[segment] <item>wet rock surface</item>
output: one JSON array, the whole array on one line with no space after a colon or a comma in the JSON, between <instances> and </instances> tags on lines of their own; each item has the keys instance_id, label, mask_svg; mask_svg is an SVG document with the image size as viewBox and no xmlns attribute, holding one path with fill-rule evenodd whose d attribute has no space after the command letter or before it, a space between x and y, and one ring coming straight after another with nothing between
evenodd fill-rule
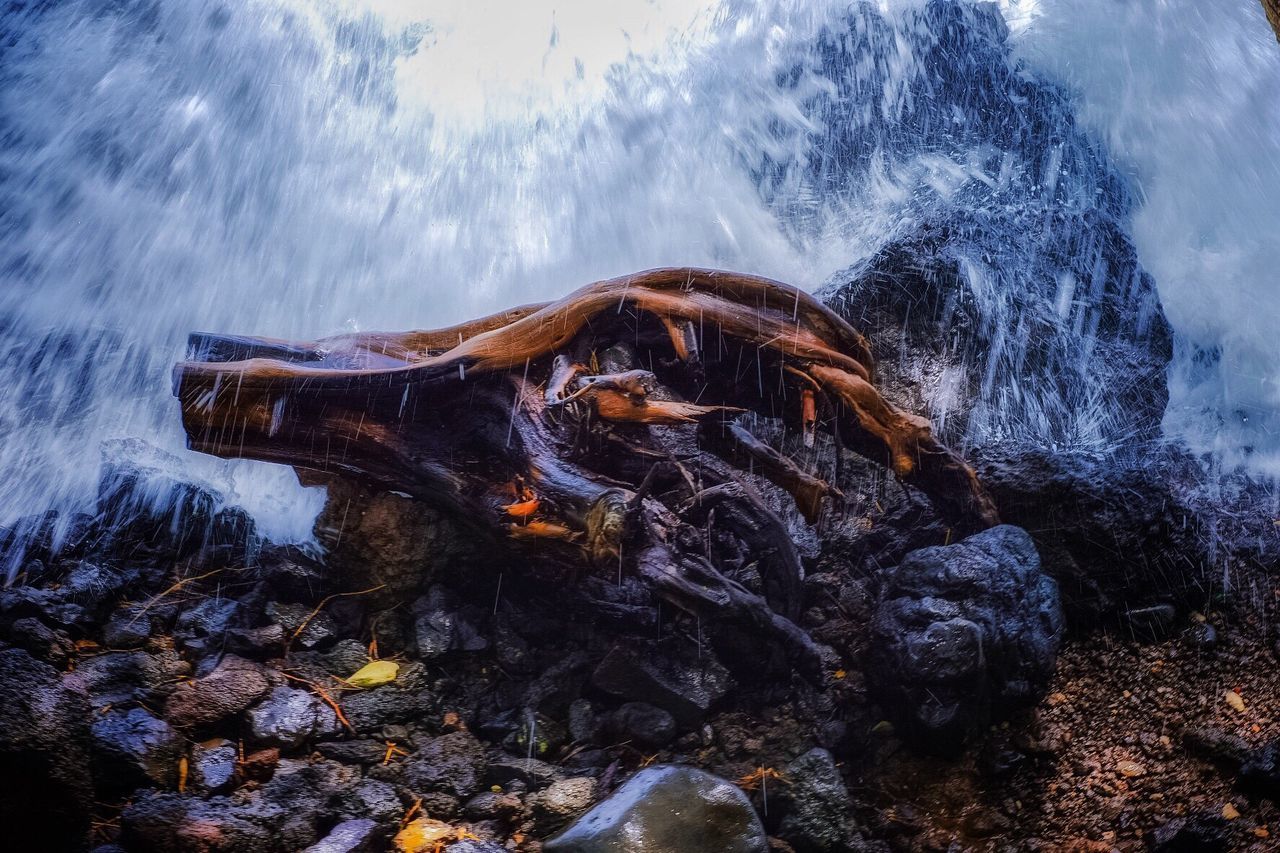
<instances>
[{"instance_id":1,"label":"wet rock surface","mask_svg":"<svg viewBox=\"0 0 1280 853\"><path fill-rule=\"evenodd\" d=\"M751 804L741 790L728 782L693 768L662 765L641 771L611 796L546 845L548 853L724 853L766 853L769 842Z\"/></svg>"},{"instance_id":2,"label":"wet rock surface","mask_svg":"<svg viewBox=\"0 0 1280 853\"><path fill-rule=\"evenodd\" d=\"M141 786L173 787L177 784L180 761L186 753L186 740L166 722L153 716L143 708L134 708L127 711L110 711L94 721L91 725L93 777L98 787L127 793Z\"/></svg>"},{"instance_id":3,"label":"wet rock surface","mask_svg":"<svg viewBox=\"0 0 1280 853\"><path fill-rule=\"evenodd\" d=\"M213 724L246 709L265 694L270 686L264 671L260 665L234 656L227 656L208 674L200 678L180 684L169 697L165 706L165 715L170 722L179 727L196 727Z\"/></svg>"},{"instance_id":4,"label":"wet rock surface","mask_svg":"<svg viewBox=\"0 0 1280 853\"><path fill-rule=\"evenodd\" d=\"M932 748L955 751L992 721L1038 702L1052 675L1064 628L1056 583L1041 571L1039 557L1027 532L1005 524L952 545L931 547L910 553L899 566L887 572L873 623L868 678L897 722Z\"/></svg>"}]
</instances>

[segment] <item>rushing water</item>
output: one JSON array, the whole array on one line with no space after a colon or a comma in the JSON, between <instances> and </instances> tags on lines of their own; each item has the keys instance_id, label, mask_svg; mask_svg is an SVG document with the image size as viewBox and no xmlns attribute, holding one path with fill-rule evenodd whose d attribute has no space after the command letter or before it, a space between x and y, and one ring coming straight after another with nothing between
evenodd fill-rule
<instances>
[{"instance_id":1,"label":"rushing water","mask_svg":"<svg viewBox=\"0 0 1280 853\"><path fill-rule=\"evenodd\" d=\"M73 0L19 3L0 13L0 522L49 508L91 506L102 439L138 435L176 454L185 475L206 478L278 537L305 539L321 498L275 466L207 460L185 452L167 374L191 329L305 338L351 329L430 327L557 294L588 281L650 266L692 264L749 270L811 287L874 251L920 209L963 202L965 188L1017 179L1019 165L994 143L914 151L886 142L918 106L923 52L942 43L909 0L871 4L879 36L850 28L846 3L645 0L495 3L394 0ZM1256 0L1005 0L1014 56L1006 71L1065 84L1097 152L1125 176L1123 217L1178 336L1165 432L1222 463L1270 476L1280 473L1280 53ZM803 179L778 164L843 162L826 147L843 144L810 106L833 91L845 93L843 126L877 126L846 171L825 168ZM1090 205L1094 184L1059 185L1057 163L1032 175L1036 193L1000 203ZM954 90L928 118L971 128L992 119ZM835 72L813 60L825 27L854 46Z\"/></svg>"}]
</instances>

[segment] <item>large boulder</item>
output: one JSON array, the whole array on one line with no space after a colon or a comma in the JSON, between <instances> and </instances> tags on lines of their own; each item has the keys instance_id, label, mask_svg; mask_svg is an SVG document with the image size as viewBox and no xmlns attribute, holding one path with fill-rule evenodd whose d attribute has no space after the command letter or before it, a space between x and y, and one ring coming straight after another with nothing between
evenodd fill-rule
<instances>
[{"instance_id":1,"label":"large boulder","mask_svg":"<svg viewBox=\"0 0 1280 853\"><path fill-rule=\"evenodd\" d=\"M78 687L66 684L54 669L18 649L0 649L0 768L0 823L10 839L40 839L41 849L74 851L88 848L89 814L93 800L89 769L89 722L92 717L88 696Z\"/></svg>"},{"instance_id":2,"label":"large boulder","mask_svg":"<svg viewBox=\"0 0 1280 853\"><path fill-rule=\"evenodd\" d=\"M1161 606L1203 601L1220 576L1210 550L1215 542L1225 551L1234 539L1223 526L1216 536L1210 529L1214 511L1193 501L1201 473L1195 462L1172 451L1153 450L1129 461L1089 453L1056 453L1035 449L988 448L978 453L978 474L995 498L1003 519L1026 529L1035 541L1046 571L1058 581L1066 613L1073 624L1088 624L1135 614L1133 627L1140 635L1154 627L1139 616ZM1279 552L1280 535L1268 517L1261 548ZM1240 519L1251 513L1262 516L1261 503L1233 514Z\"/></svg>"},{"instance_id":3,"label":"large boulder","mask_svg":"<svg viewBox=\"0 0 1280 853\"><path fill-rule=\"evenodd\" d=\"M606 800L595 806L564 832L546 843L546 853L767 853L768 839L755 811L741 789L724 780L694 768L664 764L640 771Z\"/></svg>"},{"instance_id":4,"label":"large boulder","mask_svg":"<svg viewBox=\"0 0 1280 853\"><path fill-rule=\"evenodd\" d=\"M830 306L868 335L879 369L877 386L908 411L926 412L948 443L1023 440L1045 445L1111 445L1157 435L1168 395L1165 370L1172 356L1172 338L1152 277L1142 269L1127 229L1136 198L1133 187L1075 115L1076 99L1070 89L1021 68L997 4L933 0L901 13L904 21L895 25L873 3L854 4L841 22L820 33L818 62L793 74L795 89L815 93L803 101L808 131L822 135L821 159L778 165L779 189L792 195L797 180L815 185L814 198L828 198L833 190L889 186L903 198L892 227L875 229L880 243L861 261L832 278L822 294ZM897 62L904 33L910 33L912 62ZM898 95L890 107L877 100L890 85Z\"/></svg>"},{"instance_id":5,"label":"large boulder","mask_svg":"<svg viewBox=\"0 0 1280 853\"><path fill-rule=\"evenodd\" d=\"M899 726L926 746L941 751L954 751L993 720L1037 702L1052 675L1064 628L1056 582L1041 571L1039 556L1029 534L1019 528L1003 524L950 546L936 546L913 551L897 567L886 572L873 623L867 674L870 684Z\"/></svg>"}]
</instances>

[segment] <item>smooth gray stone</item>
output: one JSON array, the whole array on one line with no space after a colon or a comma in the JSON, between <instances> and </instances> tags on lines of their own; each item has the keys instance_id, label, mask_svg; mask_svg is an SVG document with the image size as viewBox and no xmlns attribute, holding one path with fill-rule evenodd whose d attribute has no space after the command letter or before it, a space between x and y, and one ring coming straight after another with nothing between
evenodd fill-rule
<instances>
[{"instance_id":1,"label":"smooth gray stone","mask_svg":"<svg viewBox=\"0 0 1280 853\"><path fill-rule=\"evenodd\" d=\"M768 845L765 831L745 794L731 783L695 768L662 764L639 772L607 799L594 807L563 833L545 844L545 853L767 853Z\"/></svg>"}]
</instances>

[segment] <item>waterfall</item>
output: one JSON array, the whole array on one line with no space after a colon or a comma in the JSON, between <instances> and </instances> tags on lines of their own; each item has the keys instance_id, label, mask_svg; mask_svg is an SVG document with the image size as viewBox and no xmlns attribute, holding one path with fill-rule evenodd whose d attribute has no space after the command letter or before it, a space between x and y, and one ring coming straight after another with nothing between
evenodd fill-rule
<instances>
[{"instance_id":1,"label":"waterfall","mask_svg":"<svg viewBox=\"0 0 1280 853\"><path fill-rule=\"evenodd\" d=\"M1048 234L1056 211L1106 211L1153 279L1175 335L1165 433L1224 465L1268 476L1280 473L1280 202L1280 51L1256 0L1138 2L1005 0L1000 6L896 1L865 4L729 0L416 4L407 0L113 0L19 1L0 15L0 525L45 509L92 510L102 440L139 436L172 453L181 475L209 482L277 539L306 540L322 497L277 466L209 460L185 452L167 375L192 330L307 338L348 330L425 328L560 294L585 282L651 266L686 264L748 270L812 288L867 259L914 222L979 203L1014 222L1036 217L1039 238L1072 247L1075 233ZM972 429L1105 442L1107 418L1085 416L1106 388L1017 388L1007 368L982 387L992 405ZM1055 309L1081 361L1093 358L1085 312L1072 312L1091 286L1066 261L1017 277L970 274L974 296L1016 327L1020 281L1052 282ZM1001 82L1033 79L1060 92L1073 111L1030 112ZM980 62L948 52L996 15L1003 30ZM938 62L954 62L1000 98L969 97L963 73L936 88ZM1004 236L1019 261L1039 256L1028 227ZM1026 121L1052 120L1012 140L1004 131Z\"/></svg>"}]
</instances>

